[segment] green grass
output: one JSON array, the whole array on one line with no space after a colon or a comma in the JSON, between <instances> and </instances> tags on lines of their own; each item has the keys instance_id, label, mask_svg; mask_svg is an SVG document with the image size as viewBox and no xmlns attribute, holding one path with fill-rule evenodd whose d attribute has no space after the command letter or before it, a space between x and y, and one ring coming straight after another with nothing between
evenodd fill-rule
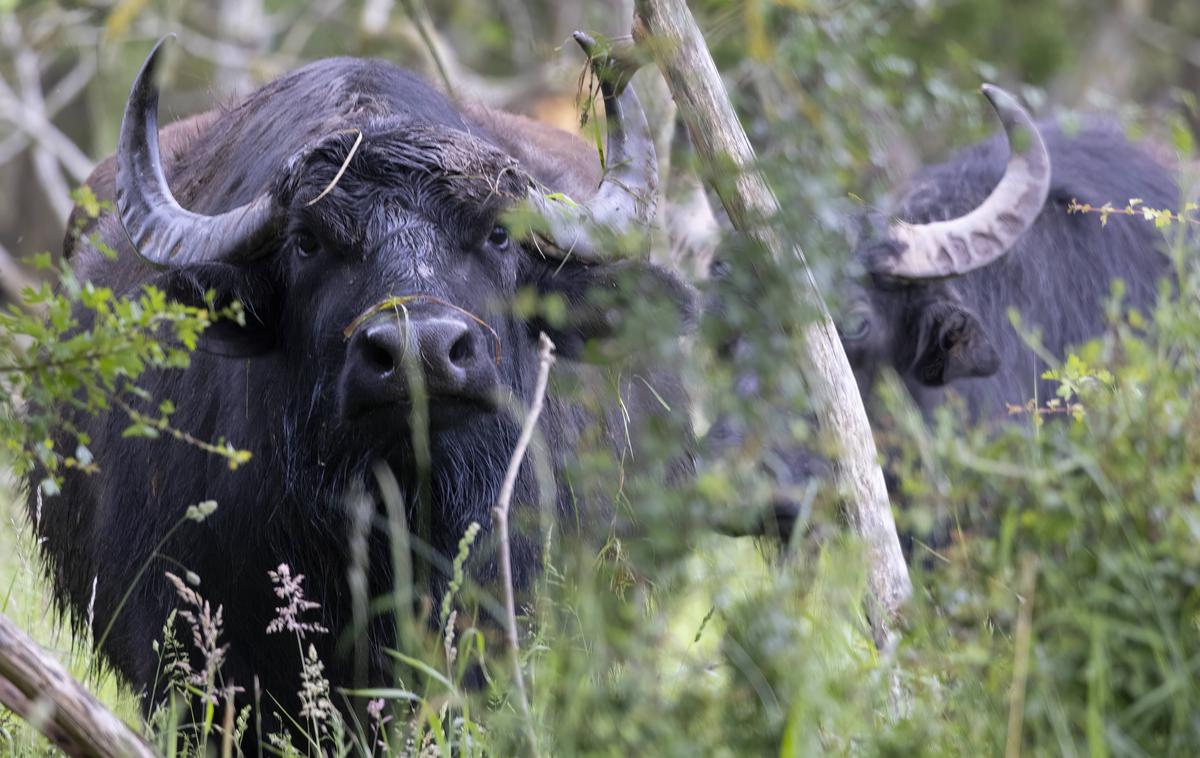
<instances>
[{"instance_id":1,"label":"green grass","mask_svg":"<svg viewBox=\"0 0 1200 758\"><path fill-rule=\"evenodd\" d=\"M17 497L11 481L6 476L0 482L0 517L3 523L0 536L0 611L56 658L95 695L127 723L135 726L141 721L137 701L127 689L119 685L114 675L100 667L87 639L76 639L66 623L60 623L54 610L48 584L44 579L35 552L35 544L26 520L24 503ZM17 756L58 755L57 751L35 730L6 710L0 710L0 754Z\"/></svg>"},{"instance_id":2,"label":"green grass","mask_svg":"<svg viewBox=\"0 0 1200 758\"><path fill-rule=\"evenodd\" d=\"M647 626L633 633L650 635L641 642L653 661L652 667L631 669L619 662L608 673L612 677L653 675L657 689L654 696L669 700L684 697L719 697L736 675L721 658L722 641L727 635L726 612L748 601L770 584L777 570L754 542L708 535L680 565L675 584L685 589L668 600L661 591L648 593L635 589L621 603ZM0 534L0 583L4 584L0 610L63 664L94 695L133 728L161 747L164 737L142 721L136 697L102 666L86 635L78 638L55 615L48 583L38 565L32 533L26 521L24 505L10 481L0 488L0 501L5 527ZM573 630L556 630L527 642L541 651L531 654L532 668L543 672L532 696L538 720L562 717L552 696L562 683L548 680L565 660L572 667L580 652L595 642L586 638L602 630L605 619L592 619L595 624L583 624L576 608L570 612L583 625ZM6 710L0 717L0 755L26 756L57 755L56 750L35 729ZM595 601L588 586L575 586L568 601L583 606ZM501 682L505 677L502 649L488 651ZM585 573L593 573L604 561L590 559L580 562ZM600 602L608 603L616 596L605 585ZM582 702L591 699L576 688L575 697ZM568 682L574 687L587 684L587 679ZM563 645L558 651L541 645ZM425 693L426 702L437 701Z\"/></svg>"}]
</instances>

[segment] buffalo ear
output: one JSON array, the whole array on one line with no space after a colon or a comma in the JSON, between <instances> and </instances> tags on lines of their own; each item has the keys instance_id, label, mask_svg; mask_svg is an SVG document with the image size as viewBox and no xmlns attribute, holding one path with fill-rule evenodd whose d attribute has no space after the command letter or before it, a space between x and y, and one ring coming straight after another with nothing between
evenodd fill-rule
<instances>
[{"instance_id":1,"label":"buffalo ear","mask_svg":"<svg viewBox=\"0 0 1200 758\"><path fill-rule=\"evenodd\" d=\"M961 378L986 377L995 373L999 366L999 356L979 318L962 304L952 300L939 300L923 306L917 320L916 353L912 368L917 379L927 386L941 386Z\"/></svg>"},{"instance_id":2,"label":"buffalo ear","mask_svg":"<svg viewBox=\"0 0 1200 758\"><path fill-rule=\"evenodd\" d=\"M658 265L637 261L586 264L569 261L562 265L550 268L538 278L537 288L541 296L558 296L565 306L558 318L538 317L532 320L533 328L547 332L555 343L559 354L574 359L586 357L597 359L612 357L605 354L603 341L618 335L630 337L630 345L622 339L621 353L650 345L638 345L636 337L661 338L665 328L682 335L694 328L698 313L698 296L695 289L672 272ZM636 329L638 323L647 323L647 329Z\"/></svg>"},{"instance_id":3,"label":"buffalo ear","mask_svg":"<svg viewBox=\"0 0 1200 758\"><path fill-rule=\"evenodd\" d=\"M168 299L186 305L199 308L208 308L207 295L213 293L213 305L220 310L236 301L241 303L244 314L244 325L228 319L219 319L205 330L198 344L197 351L234 358L252 357L266 353L274 347L278 312L274 290L266 279L243 267L220 263L212 263L165 271L154 278L150 283L164 292Z\"/></svg>"}]
</instances>

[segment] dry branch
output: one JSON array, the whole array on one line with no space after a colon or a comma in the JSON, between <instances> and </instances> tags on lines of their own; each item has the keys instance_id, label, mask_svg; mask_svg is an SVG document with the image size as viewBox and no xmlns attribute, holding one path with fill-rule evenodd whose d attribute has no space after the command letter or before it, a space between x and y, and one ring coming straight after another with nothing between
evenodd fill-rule
<instances>
[{"instance_id":1,"label":"dry branch","mask_svg":"<svg viewBox=\"0 0 1200 758\"><path fill-rule=\"evenodd\" d=\"M508 517L515 483L544 405L550 369L555 360L554 353L555 346L548 336L542 332L539 343L539 368L532 402L513 453L493 512L496 530L500 544L500 558L504 595L507 640L518 698L527 733L531 754L536 756L538 751L520 659L519 641L515 607L510 537L508 525Z\"/></svg>"},{"instance_id":2,"label":"dry branch","mask_svg":"<svg viewBox=\"0 0 1200 758\"><path fill-rule=\"evenodd\" d=\"M91 173L92 162L73 142L54 126L49 117L41 80L41 71L37 53L24 42L19 24L11 15L0 15L0 42L12 55L20 95L0 76L0 120L7 120L26 134L33 144L33 163L36 175L50 205L61 223L65 224L71 209L70 187L60 167L65 167L74 181L81 182Z\"/></svg>"},{"instance_id":3,"label":"dry branch","mask_svg":"<svg viewBox=\"0 0 1200 758\"><path fill-rule=\"evenodd\" d=\"M6 298L12 302L19 302L21 298L21 291L26 287L34 287L34 280L25 274L12 257L8 250L0 243L0 299Z\"/></svg>"},{"instance_id":4,"label":"dry branch","mask_svg":"<svg viewBox=\"0 0 1200 758\"><path fill-rule=\"evenodd\" d=\"M871 602L868 609L877 647L885 652L892 649L896 640L894 628L900 609L912 591L866 412L840 339L800 248L786 242L770 224L781 210L774 194L756 168L756 155L735 113L714 62L684 0L637 0L634 27L634 38L649 48L666 79L708 176L721 176L725 165L738 168L735 181L714 186L734 227L758 241L778 259L789 249L805 267L806 295L821 315L801 333L804 351L799 362L812 395L820 426L836 445L835 477L850 525L866 545Z\"/></svg>"},{"instance_id":5,"label":"dry branch","mask_svg":"<svg viewBox=\"0 0 1200 758\"><path fill-rule=\"evenodd\" d=\"M35 727L63 752L72 756L90 756L132 758L155 756L154 751L67 673L60 663L44 652L7 617L0 615L0 702Z\"/></svg>"}]
</instances>

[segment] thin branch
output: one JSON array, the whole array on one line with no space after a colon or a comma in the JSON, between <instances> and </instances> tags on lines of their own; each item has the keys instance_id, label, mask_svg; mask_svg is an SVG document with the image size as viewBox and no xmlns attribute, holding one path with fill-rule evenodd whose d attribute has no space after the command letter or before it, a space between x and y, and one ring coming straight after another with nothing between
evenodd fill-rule
<instances>
[{"instance_id":1,"label":"thin branch","mask_svg":"<svg viewBox=\"0 0 1200 758\"><path fill-rule=\"evenodd\" d=\"M443 60L447 48L443 41L435 38L432 21L423 3L418 6L419 0L400 0L409 19L424 44L438 74L448 94L453 96L456 92L455 83L448 70Z\"/></svg>"},{"instance_id":2,"label":"thin branch","mask_svg":"<svg viewBox=\"0 0 1200 758\"><path fill-rule=\"evenodd\" d=\"M94 77L97 67L95 57L90 55L85 57L69 72L53 85L45 100L44 109L46 117L52 119L65 107L73 102ZM33 141L27 133L18 130L0 141L0 165L6 164L26 149Z\"/></svg>"},{"instance_id":3,"label":"thin branch","mask_svg":"<svg viewBox=\"0 0 1200 758\"><path fill-rule=\"evenodd\" d=\"M24 43L19 25L11 15L0 17L0 37L7 48L12 51L20 96L0 77L0 117L10 121L26 132L35 145L33 155L35 172L48 201L61 222L65 223L71 211L70 187L60 168L60 162L72 175L75 182L83 182L91 172L92 162L74 143L53 125L48 116L41 80L41 70L36 52Z\"/></svg>"},{"instance_id":4,"label":"thin branch","mask_svg":"<svg viewBox=\"0 0 1200 758\"><path fill-rule=\"evenodd\" d=\"M531 754L537 757L538 751L520 659L520 651L515 606L510 539L508 521L512 495L517 477L543 407L551 367L555 361L554 352L555 346L546 334L542 332L539 343L539 368L532 403L511 458L493 513L500 545L500 557L504 594L508 644L519 704L524 720Z\"/></svg>"},{"instance_id":5,"label":"thin branch","mask_svg":"<svg viewBox=\"0 0 1200 758\"><path fill-rule=\"evenodd\" d=\"M31 138L34 142L47 148L66 168L74 180L82 182L87 178L93 167L92 161L73 141L47 120L44 113L27 111L20 100L4 80L0 78L0 119L9 121Z\"/></svg>"},{"instance_id":6,"label":"thin branch","mask_svg":"<svg viewBox=\"0 0 1200 758\"><path fill-rule=\"evenodd\" d=\"M94 54L86 51L81 51L81 57L77 64L66 74L56 81L46 95L44 105L44 112L47 117L52 117L56 115L66 106L73 102L92 80L97 72L97 62Z\"/></svg>"},{"instance_id":7,"label":"thin branch","mask_svg":"<svg viewBox=\"0 0 1200 758\"><path fill-rule=\"evenodd\" d=\"M345 4L344 0L325 0L319 4L308 7L307 12L299 16L283 36L278 46L279 54L286 59L299 60L307 43L314 33L326 29L330 20L337 16Z\"/></svg>"},{"instance_id":8,"label":"thin branch","mask_svg":"<svg viewBox=\"0 0 1200 758\"><path fill-rule=\"evenodd\" d=\"M534 63L533 56L535 45L534 30L536 26L528 8L522 0L498 0L499 9L510 32L510 40L509 47L515 64L518 69L527 69Z\"/></svg>"},{"instance_id":9,"label":"thin branch","mask_svg":"<svg viewBox=\"0 0 1200 758\"><path fill-rule=\"evenodd\" d=\"M389 37L412 49L424 59L420 67L427 76L448 79L447 91L464 102L473 102L492 107L508 107L516 103L523 103L533 95L543 93L555 78L556 62L542 63L516 76L509 77L484 75L472 70L458 58L451 46L431 24L420 25L410 16L406 16L404 24L391 26L388 30Z\"/></svg>"},{"instance_id":10,"label":"thin branch","mask_svg":"<svg viewBox=\"0 0 1200 758\"><path fill-rule=\"evenodd\" d=\"M71 198L71 188L59 168L59 163L54 155L43 146L39 145L34 147L33 156L34 170L47 201L50 205L60 226L65 226L68 222L73 205Z\"/></svg>"},{"instance_id":11,"label":"thin branch","mask_svg":"<svg viewBox=\"0 0 1200 758\"><path fill-rule=\"evenodd\" d=\"M5 32L9 43L15 50L15 65L22 103L28 112L46 114L41 78L41 68L37 54L20 40L19 28L11 18L6 24ZM56 157L41 144L36 144L33 151L34 169L47 200L61 223L66 224L71 210L70 189L59 167Z\"/></svg>"},{"instance_id":12,"label":"thin branch","mask_svg":"<svg viewBox=\"0 0 1200 758\"><path fill-rule=\"evenodd\" d=\"M228 462L231 470L235 470L241 465L250 460L251 456L249 451L235 449L229 444L221 445L207 442L171 425L166 417L156 419L137 410L121 397L114 394L112 400L129 418L134 423L170 435L177 440L211 454L225 458Z\"/></svg>"}]
</instances>

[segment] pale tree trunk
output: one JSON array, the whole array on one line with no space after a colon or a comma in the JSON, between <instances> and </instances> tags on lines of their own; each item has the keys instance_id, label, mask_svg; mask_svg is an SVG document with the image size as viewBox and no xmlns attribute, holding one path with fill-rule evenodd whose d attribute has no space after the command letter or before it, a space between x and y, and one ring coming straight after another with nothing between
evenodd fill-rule
<instances>
[{"instance_id":1,"label":"pale tree trunk","mask_svg":"<svg viewBox=\"0 0 1200 758\"><path fill-rule=\"evenodd\" d=\"M42 650L7 617L0 615L0 703L27 721L63 752L72 756L96 756L104 758L149 758L156 753L137 735L66 672L62 665Z\"/></svg>"},{"instance_id":2,"label":"pale tree trunk","mask_svg":"<svg viewBox=\"0 0 1200 758\"><path fill-rule=\"evenodd\" d=\"M633 37L649 49L666 78L706 174L713 176L723 175L719 167L734 166L738 172L733 181L716 183L715 188L734 227L758 241L777 259L790 251L805 267L805 291L799 294L815 307L820 316L802 331L803 355L796 356L813 398L814 408L823 432L836 444L835 477L850 526L865 545L870 593L868 611L877 648L890 653L898 639L895 628L900 610L911 594L911 584L901 549L869 422L847 357L802 251L782 238L771 223L780 211L777 199L756 168L756 155L735 113L714 62L684 0L637 0Z\"/></svg>"}]
</instances>

